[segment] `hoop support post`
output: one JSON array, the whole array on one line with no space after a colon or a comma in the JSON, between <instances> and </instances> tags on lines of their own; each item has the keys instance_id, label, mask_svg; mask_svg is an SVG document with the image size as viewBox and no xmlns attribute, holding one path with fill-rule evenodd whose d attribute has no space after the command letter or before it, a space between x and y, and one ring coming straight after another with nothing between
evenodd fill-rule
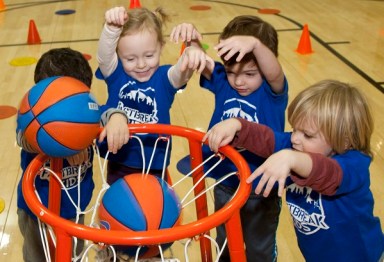
<instances>
[{"instance_id":1,"label":"hoop support post","mask_svg":"<svg viewBox=\"0 0 384 262\"><path fill-rule=\"evenodd\" d=\"M194 141L189 140L189 144L191 160L191 169L193 170L203 161L202 157L201 148L201 143ZM196 206L196 210L197 218L201 219L208 216L207 198L205 193L195 200ZM200 238L200 243L201 257L202 261L210 262L212 261L212 257L211 244L208 238ZM204 174L203 167L199 167L195 172L192 177L194 185L195 185ZM199 195L201 192L205 191L205 183L198 183L196 187L194 188L194 192L195 196ZM205 233L209 235L209 232Z\"/></svg>"},{"instance_id":2,"label":"hoop support post","mask_svg":"<svg viewBox=\"0 0 384 262\"><path fill-rule=\"evenodd\" d=\"M247 261L244 248L244 242L236 241L236 239L243 239L242 231L240 214L239 210L235 211L233 215L228 221L225 225L227 236L231 236L232 237L228 237L228 249L230 250L229 254L230 254L231 261L245 262Z\"/></svg>"},{"instance_id":3,"label":"hoop support post","mask_svg":"<svg viewBox=\"0 0 384 262\"><path fill-rule=\"evenodd\" d=\"M50 179L49 188L48 209L59 216L60 216L61 191L61 187L59 181L51 176ZM59 179L62 179L62 174L63 160L59 158L55 158L53 157L51 158L50 159L50 165L53 172L57 175ZM52 237L49 233L48 235L48 246L50 250L51 258L52 261L55 261L55 257L59 257L61 256L57 256L56 252L58 252L58 250L54 245Z\"/></svg>"},{"instance_id":4,"label":"hoop support post","mask_svg":"<svg viewBox=\"0 0 384 262\"><path fill-rule=\"evenodd\" d=\"M57 252L53 253L57 259L51 261L66 261L70 262L72 259L72 250L73 252L72 244L72 240L71 236L67 234L64 230L60 229L55 229L56 241L57 239L56 246L56 251Z\"/></svg>"}]
</instances>

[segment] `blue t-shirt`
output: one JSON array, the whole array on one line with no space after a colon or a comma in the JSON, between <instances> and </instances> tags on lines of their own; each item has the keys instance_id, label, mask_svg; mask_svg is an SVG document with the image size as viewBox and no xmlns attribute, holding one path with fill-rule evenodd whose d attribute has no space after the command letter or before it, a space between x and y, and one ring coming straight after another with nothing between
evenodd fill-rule
<instances>
[{"instance_id":1,"label":"blue t-shirt","mask_svg":"<svg viewBox=\"0 0 384 262\"><path fill-rule=\"evenodd\" d=\"M119 60L116 70L105 80L108 88L108 98L106 104L101 107L101 113L110 108L117 108L126 112L129 119L129 123L170 124L170 111L177 89L173 87L168 78L168 71L172 65L161 65L147 82L140 82L126 74ZM151 169L163 170L167 142L163 140L158 141L154 155L153 152L155 144L160 135L136 134L141 140L144 148L145 165L146 169L153 154ZM142 168L143 164L142 151L141 145L137 139L131 138L128 143L121 148L116 154L109 154L108 160L117 162L129 167L138 168ZM108 149L106 140L100 146L101 156L104 157ZM169 165L169 158L171 150L171 145L170 145L165 165Z\"/></svg>"},{"instance_id":2,"label":"blue t-shirt","mask_svg":"<svg viewBox=\"0 0 384 262\"><path fill-rule=\"evenodd\" d=\"M369 168L371 161L370 157L356 150L350 150L343 154L331 156L341 167L343 176L342 181L335 195L327 196L317 192L308 187L302 187L295 184L289 178L286 188L286 201L293 220L299 247L306 261L316 262L329 261L359 261L377 262L384 250L384 238L379 219L373 215L374 201L370 186L370 177ZM275 132L275 151L285 148L291 148L290 133L279 133Z\"/></svg>"},{"instance_id":3,"label":"blue t-shirt","mask_svg":"<svg viewBox=\"0 0 384 262\"><path fill-rule=\"evenodd\" d=\"M80 191L81 195L80 200L80 207L82 211L86 209L91 200L94 187L92 164L93 158L93 150L91 146L88 149L89 160L87 164L82 165L80 177ZM78 166L70 166L66 160L63 160L63 164L62 175L63 175L62 182L76 205L78 202ZM48 171L43 171L35 180L35 187L42 202L46 207L48 206L49 182L51 175ZM60 216L66 219L72 219L76 217L76 209L69 199L63 188L61 191L61 207ZM29 208L26 203L22 191L22 179L20 179L17 191L17 207L24 210L35 219L36 217ZM23 176L26 169L30 163L38 154L29 153L21 149L21 167L23 171ZM49 159L43 166L49 167Z\"/></svg>"},{"instance_id":4,"label":"blue t-shirt","mask_svg":"<svg viewBox=\"0 0 384 262\"><path fill-rule=\"evenodd\" d=\"M200 77L200 85L215 94L215 108L209 125L209 129L219 122L229 118L239 117L249 121L263 124L268 126L277 131L284 131L285 119L285 112L288 101L288 82L284 79L284 92L280 94L275 94L268 83L264 80L259 88L247 96L242 96L234 89L230 85L227 79L225 68L221 63L216 62L214 70L209 80L203 76ZM215 178L219 178L228 173L238 170L230 160L224 160L214 169L210 175ZM252 172L266 160L257 156L246 150L240 152L247 162ZM239 183L237 176L233 176L223 181L223 184L232 187L237 188ZM204 146L203 153L205 157L212 155L212 153L207 146ZM253 184L253 189L257 185L258 179ZM209 164L215 160L211 160L206 168L209 168Z\"/></svg>"}]
</instances>

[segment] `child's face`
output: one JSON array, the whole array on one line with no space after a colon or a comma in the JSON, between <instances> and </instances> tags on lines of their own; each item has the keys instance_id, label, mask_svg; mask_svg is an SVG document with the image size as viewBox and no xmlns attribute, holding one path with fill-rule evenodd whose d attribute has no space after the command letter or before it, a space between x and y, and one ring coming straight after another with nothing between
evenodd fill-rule
<instances>
[{"instance_id":1,"label":"child's face","mask_svg":"<svg viewBox=\"0 0 384 262\"><path fill-rule=\"evenodd\" d=\"M157 35L148 31L141 31L143 32L138 32L121 37L118 44L118 55L122 63L124 69L127 74L132 77L141 82L148 81L157 69L159 66L162 46L157 40Z\"/></svg>"},{"instance_id":2,"label":"child's face","mask_svg":"<svg viewBox=\"0 0 384 262\"><path fill-rule=\"evenodd\" d=\"M260 87L262 83L262 77L258 67L254 61L250 61L244 64L242 63L236 63L230 66L225 67L227 75L227 78L231 86L242 96L248 96Z\"/></svg>"},{"instance_id":3,"label":"child's face","mask_svg":"<svg viewBox=\"0 0 384 262\"><path fill-rule=\"evenodd\" d=\"M331 156L333 153L331 146L327 143L323 135L317 127L316 125L308 121L302 121L304 122L294 128L291 138L291 141L294 149L299 151L313 153L318 153L327 156Z\"/></svg>"}]
</instances>

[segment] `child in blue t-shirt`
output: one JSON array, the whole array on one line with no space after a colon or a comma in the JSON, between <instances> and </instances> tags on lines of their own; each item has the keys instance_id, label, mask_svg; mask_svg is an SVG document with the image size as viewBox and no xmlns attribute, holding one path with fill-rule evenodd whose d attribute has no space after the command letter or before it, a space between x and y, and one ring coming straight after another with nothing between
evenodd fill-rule
<instances>
[{"instance_id":1,"label":"child in blue t-shirt","mask_svg":"<svg viewBox=\"0 0 384 262\"><path fill-rule=\"evenodd\" d=\"M192 47L186 48L175 65L160 65L160 58L165 42L162 30L163 23L170 18L161 7L152 12L146 8L137 8L127 10L123 7L115 7L105 11L105 23L100 37L97 57L99 64L99 68L96 74L107 82L108 98L105 105L100 108L106 118L117 110L126 114L129 123L170 124L170 111L176 92L180 89L185 87L187 82L195 71L201 72L207 63L214 63L200 48ZM142 173L143 167L142 147L140 141L134 138L129 139L128 143L117 150L126 139L125 122L111 121L100 136L100 148L101 156L105 156L108 151L113 153L108 155L107 180L109 184L130 173ZM167 155L167 141L158 141L152 162L151 160L158 135L136 134L140 139L144 148L145 168L144 173L150 168L149 174L158 175L163 175L163 166L169 165L170 148ZM106 137L106 141L102 140Z\"/></svg>"},{"instance_id":2,"label":"child in blue t-shirt","mask_svg":"<svg viewBox=\"0 0 384 262\"><path fill-rule=\"evenodd\" d=\"M88 62L80 52L69 48L58 48L50 50L43 54L37 63L34 74L34 79L35 83L52 76L69 76L77 79L81 81L90 88L92 82L93 72ZM93 158L93 150L91 146L77 154L63 159L63 167L62 172L68 174L62 181L66 188L74 203L78 203L78 190L81 191L80 202L80 208L83 212L91 200L94 187L92 164ZM24 261L46 261L37 219L27 205L22 192L22 179L20 179L17 191L18 222L21 233L24 238L23 247L23 255ZM30 163L37 155L37 151L30 146L26 141L22 132L17 132L17 141L21 148L21 167L23 174ZM42 171L35 181L35 187L42 202L46 206L48 206L48 198L50 173L46 171ZM61 203L60 216L66 219L76 220L76 209L66 194L62 193ZM83 241L79 240L77 246L77 255L83 249ZM84 216L80 215L77 222L83 224L84 222ZM80 164L82 166L81 170L80 181L78 181L78 169ZM44 165L48 167L51 165L49 159Z\"/></svg>"},{"instance_id":3,"label":"child in blue t-shirt","mask_svg":"<svg viewBox=\"0 0 384 262\"><path fill-rule=\"evenodd\" d=\"M217 153L219 147L229 144L233 146L241 146L262 157L267 157L266 161L252 173L247 182L259 181L254 193L263 197L268 197L274 185L278 182L278 192L281 197L285 186L287 204L292 217L299 247L306 261L312 262L335 261L362 262L360 261L373 262L384 261L384 237L379 218L373 216L374 200L370 187L370 176L369 167L373 156L370 143L373 130L373 120L367 101L358 89L347 84L333 80L323 80L300 92L288 107L288 120L294 132L277 132L266 126L249 122L239 118L227 120L217 124L207 132L204 139L209 141L210 148Z\"/></svg>"},{"instance_id":4,"label":"child in blue t-shirt","mask_svg":"<svg viewBox=\"0 0 384 262\"><path fill-rule=\"evenodd\" d=\"M275 130L284 131L285 117L285 111L288 100L288 84L278 59L278 38L276 30L268 23L255 16L246 15L236 17L228 23L219 37L219 42L215 47L223 62L215 62L214 66L209 65L201 72L200 85L215 94L215 108L208 128L228 118L240 117L248 121L267 125ZM240 213L247 256L249 261L275 261L277 256L276 234L281 206L281 200L275 189L267 199L254 194L250 196ZM231 176L214 188L215 203L215 210L222 208L233 195L239 184L237 176ZM176 40L180 37L187 45L198 45L201 36L193 25L186 23L174 27L170 38ZM210 173L215 179L237 170L229 160L225 160ZM240 153L247 160L252 172L266 159L254 155L245 150ZM217 228L217 241L220 246L224 243L226 236L224 225ZM219 261L229 261L228 249L225 249ZM182 167L188 158L179 161L178 167ZM212 154L206 146L203 150L205 155ZM185 174L185 170L180 170Z\"/></svg>"}]
</instances>

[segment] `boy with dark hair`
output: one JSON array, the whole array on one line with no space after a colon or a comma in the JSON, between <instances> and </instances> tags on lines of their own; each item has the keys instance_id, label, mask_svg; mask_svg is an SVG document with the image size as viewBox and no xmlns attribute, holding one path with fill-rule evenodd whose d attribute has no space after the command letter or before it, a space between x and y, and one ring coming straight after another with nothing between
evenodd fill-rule
<instances>
[{"instance_id":1,"label":"boy with dark hair","mask_svg":"<svg viewBox=\"0 0 384 262\"><path fill-rule=\"evenodd\" d=\"M80 52L67 48L52 49L43 54L36 65L34 76L35 83L52 76L67 76L75 78L81 81L90 88L92 82L93 72L88 62ZM63 172L74 175L62 179L65 186L71 184L67 189L69 194L75 203L79 203L82 211L87 207L91 200L94 187L92 166L93 156L93 151L91 145L88 148L75 155L63 159ZM29 208L26 203L22 191L22 177L18 185L17 197L18 217L18 222L21 233L24 237L23 248L23 255L24 261L39 262L46 261L46 258L39 229L39 225L36 217ZM21 152L21 166L23 173L23 177L26 169L29 164L37 155L33 148L29 146L24 137L23 133L17 132L17 142L22 147ZM48 203L49 182L50 174L46 171L41 171L40 175L36 177L35 184L36 189L43 204L47 207ZM66 219L76 220L77 213L66 193L62 194L60 216ZM77 248L77 253L81 252L83 245L83 241L78 241ZM77 222L84 224L84 216L80 215ZM80 181L78 181L78 170L80 164L81 170ZM76 182L66 183L66 179L76 180ZM81 190L80 202L78 202L78 190ZM50 166L49 160L43 165Z\"/></svg>"},{"instance_id":2,"label":"boy with dark hair","mask_svg":"<svg viewBox=\"0 0 384 262\"><path fill-rule=\"evenodd\" d=\"M278 59L278 38L276 30L270 24L255 16L245 15L236 17L228 23L219 37L219 42L215 47L223 63L216 61L214 67L207 66L200 76L200 85L215 94L215 108L208 129L225 119L239 117L251 122L262 123L277 131L284 131L285 119L285 111L288 101L288 84ZM240 212L247 257L249 261L276 261L277 255L276 234L281 206L281 200L275 189L268 198L252 194ZM219 210L231 199L239 185L238 176L231 176L214 188L215 204L215 210ZM200 45L201 36L193 25L185 23L177 26L172 30L171 39L176 41L179 35L186 45ZM231 161L225 160L209 173L216 179L237 170ZM247 161L252 172L266 160L256 156L244 149L241 154ZM225 241L226 235L224 224L217 228L217 242L221 247ZM230 261L227 247L221 256L219 261ZM208 156L212 154L207 146L203 148L204 155ZM184 158L178 165L180 170L183 165L188 158ZM252 187L258 185L256 180ZM186 173L185 169L180 171ZM204 167L208 170L208 165Z\"/></svg>"}]
</instances>

